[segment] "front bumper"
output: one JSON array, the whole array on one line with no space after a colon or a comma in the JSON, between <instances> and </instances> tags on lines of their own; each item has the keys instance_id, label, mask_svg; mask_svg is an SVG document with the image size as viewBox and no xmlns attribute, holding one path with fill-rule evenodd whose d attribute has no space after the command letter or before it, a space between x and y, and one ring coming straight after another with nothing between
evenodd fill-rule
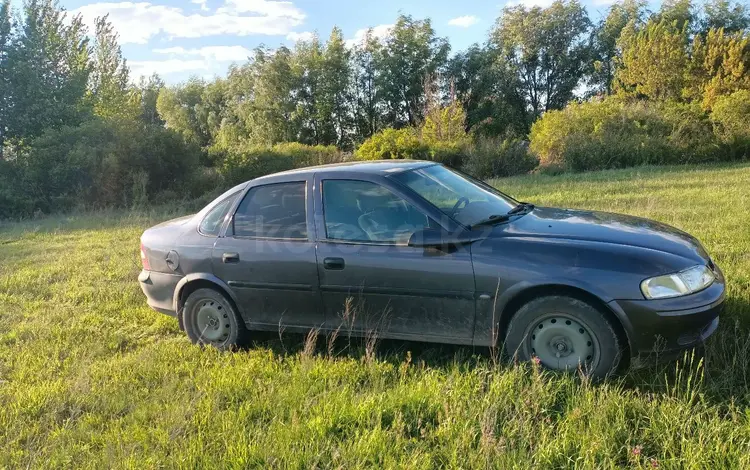
<instances>
[{"instance_id":1,"label":"front bumper","mask_svg":"<svg viewBox=\"0 0 750 470\"><path fill-rule=\"evenodd\" d=\"M719 273L717 280L709 287L701 292L678 298L658 300L617 300L610 302L610 306L622 319L627 331L631 349L632 364L636 366L661 359L675 358L683 351L700 345L718 329L720 315L725 299L725 286L723 276Z\"/></svg>"},{"instance_id":2,"label":"front bumper","mask_svg":"<svg viewBox=\"0 0 750 470\"><path fill-rule=\"evenodd\" d=\"M178 275L143 270L138 277L139 285L146 296L148 305L153 309L161 313L171 316L176 317L173 303L175 290L182 276Z\"/></svg>"}]
</instances>

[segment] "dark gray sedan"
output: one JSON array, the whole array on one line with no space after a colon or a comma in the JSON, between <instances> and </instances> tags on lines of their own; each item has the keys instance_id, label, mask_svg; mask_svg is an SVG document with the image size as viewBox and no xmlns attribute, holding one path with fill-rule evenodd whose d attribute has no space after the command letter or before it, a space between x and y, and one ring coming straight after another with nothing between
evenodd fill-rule
<instances>
[{"instance_id":1,"label":"dark gray sedan","mask_svg":"<svg viewBox=\"0 0 750 470\"><path fill-rule=\"evenodd\" d=\"M651 354L669 355L699 344L716 330L725 293L724 277L697 239L677 229L646 219L608 213L540 207L517 201L482 182L436 163L415 161L387 161L314 167L265 176L232 188L196 215L175 219L149 229L142 235L140 284L152 308L175 317L193 342L229 349L245 341L250 330L303 332L316 329L354 335L483 346L503 346L508 354L521 360L537 360L550 369L569 370L582 369L601 377Z\"/></svg>"}]
</instances>

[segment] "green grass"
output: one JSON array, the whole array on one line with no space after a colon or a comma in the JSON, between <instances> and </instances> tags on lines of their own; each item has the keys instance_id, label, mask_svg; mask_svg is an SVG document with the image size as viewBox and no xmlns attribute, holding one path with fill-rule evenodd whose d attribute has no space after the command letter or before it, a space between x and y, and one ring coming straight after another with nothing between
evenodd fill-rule
<instances>
[{"instance_id":1,"label":"green grass","mask_svg":"<svg viewBox=\"0 0 750 470\"><path fill-rule=\"evenodd\" d=\"M537 468L650 467L707 469L750 468L750 165L702 168L648 168L554 177L538 176L499 180L494 183L520 199L540 204L608 210L655 218L688 231L702 240L728 278L728 302L720 329L701 356L636 372L598 385L575 377L547 373L529 365L495 364L491 357L470 349L395 342L380 343L375 359L360 345L339 341L331 358L322 337L314 353L305 352L300 337L262 337L250 350L228 354L191 346L173 320L149 310L135 280L139 271L138 239L143 229L175 214L92 213L1 225L0 230L0 468L136 467L415 468Z\"/></svg>"}]
</instances>

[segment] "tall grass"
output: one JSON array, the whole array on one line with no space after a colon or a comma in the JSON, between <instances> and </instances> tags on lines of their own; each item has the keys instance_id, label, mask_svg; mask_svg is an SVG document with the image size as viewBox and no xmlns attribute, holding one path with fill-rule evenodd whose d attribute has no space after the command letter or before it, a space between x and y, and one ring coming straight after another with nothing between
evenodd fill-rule
<instances>
[{"instance_id":1,"label":"tall grass","mask_svg":"<svg viewBox=\"0 0 750 470\"><path fill-rule=\"evenodd\" d=\"M147 212L97 212L32 220L0 226L0 467L17 468L200 468L204 467L257 468L623 468L750 468L750 190L750 165L706 168L647 168L555 177L537 176L494 181L501 189L523 200L541 204L609 210L656 218L699 236L728 277L727 307L718 333L704 348L676 363L655 365L597 385L579 376L548 373L534 365L497 362L488 351L415 343L357 340L342 333L323 342L316 335L256 334L253 348L225 354L192 346L173 320L148 310L135 280L139 271L138 238L143 229L174 214Z\"/></svg>"}]
</instances>

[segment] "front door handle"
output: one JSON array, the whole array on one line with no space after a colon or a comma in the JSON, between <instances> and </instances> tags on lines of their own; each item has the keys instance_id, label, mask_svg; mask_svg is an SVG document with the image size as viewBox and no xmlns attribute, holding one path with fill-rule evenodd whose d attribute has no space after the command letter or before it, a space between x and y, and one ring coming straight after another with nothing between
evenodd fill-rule
<instances>
[{"instance_id":1,"label":"front door handle","mask_svg":"<svg viewBox=\"0 0 750 470\"><path fill-rule=\"evenodd\" d=\"M327 270L343 270L345 267L345 262L343 258L325 258L323 262L324 268Z\"/></svg>"},{"instance_id":2,"label":"front door handle","mask_svg":"<svg viewBox=\"0 0 750 470\"><path fill-rule=\"evenodd\" d=\"M239 263L240 261L240 257L238 253L224 253L222 257L222 262L226 264Z\"/></svg>"}]
</instances>

